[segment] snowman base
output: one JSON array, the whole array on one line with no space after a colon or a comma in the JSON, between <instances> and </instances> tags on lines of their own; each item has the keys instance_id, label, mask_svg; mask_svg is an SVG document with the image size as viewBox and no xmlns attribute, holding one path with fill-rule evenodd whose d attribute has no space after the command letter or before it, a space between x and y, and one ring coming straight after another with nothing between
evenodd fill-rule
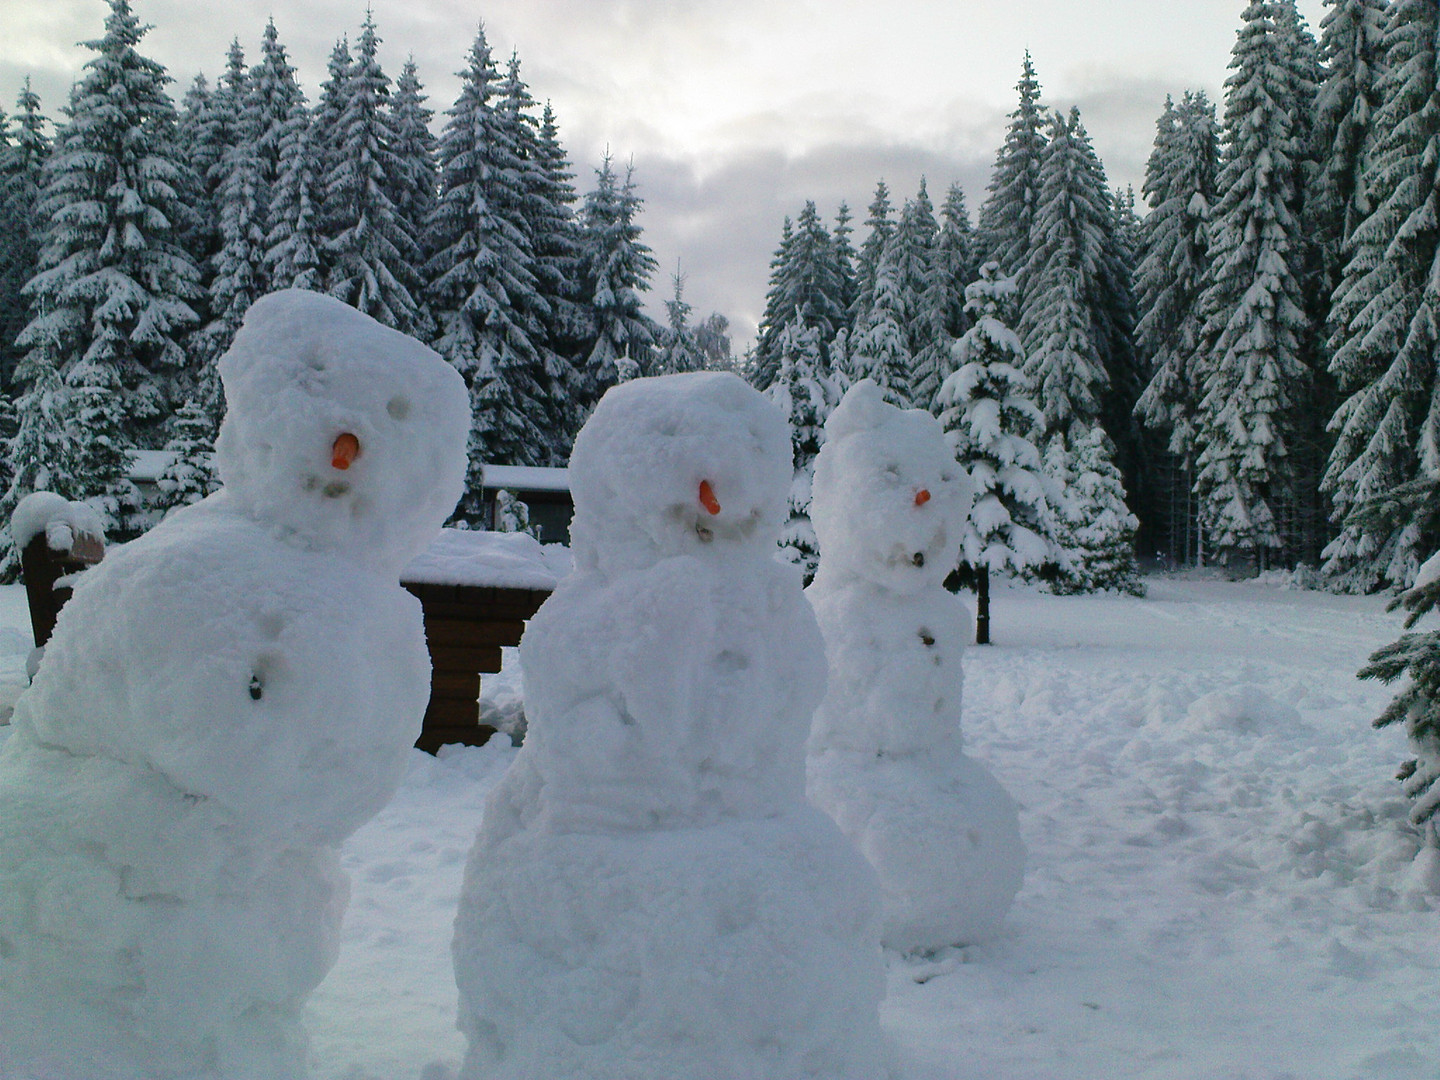
<instances>
[{"instance_id":1,"label":"snowman base","mask_svg":"<svg viewBox=\"0 0 1440 1080\"><path fill-rule=\"evenodd\" d=\"M811 756L808 765L808 794L813 803L828 813L878 872L884 901L882 941L886 947L906 954L921 954L981 942L995 936L1023 880L1024 856L1016 806L1006 791L982 765L962 753L948 755L941 765L923 754L888 758L839 750Z\"/></svg>"},{"instance_id":2,"label":"snowman base","mask_svg":"<svg viewBox=\"0 0 1440 1080\"><path fill-rule=\"evenodd\" d=\"M469 865L455 947L462 1027L472 1043L464 1077L498 1080L581 1077L591 1080L673 1080L677 1077L744 1077L748 1080L873 1080L887 1075L874 1031L876 1006L883 993L878 965L858 942L874 939L873 893L853 887L871 872L831 823L805 806L780 817L729 821L703 827L585 835L525 830L475 850Z\"/></svg>"}]
</instances>

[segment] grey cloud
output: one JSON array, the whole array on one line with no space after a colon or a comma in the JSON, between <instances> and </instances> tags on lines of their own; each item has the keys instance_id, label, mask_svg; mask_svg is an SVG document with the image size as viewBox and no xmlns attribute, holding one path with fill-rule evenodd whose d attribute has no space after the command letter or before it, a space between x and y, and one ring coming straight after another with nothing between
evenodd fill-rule
<instances>
[{"instance_id":1,"label":"grey cloud","mask_svg":"<svg viewBox=\"0 0 1440 1080\"><path fill-rule=\"evenodd\" d=\"M657 318L669 293L669 276L678 265L687 276L686 297L701 316L716 309L730 318L738 350L753 335L763 307L770 262L779 240L784 217L797 215L807 199L815 201L823 216L831 222L842 200L848 203L856 227L861 226L878 180L884 178L896 207L915 194L924 175L932 198L938 205L951 182L961 183L974 214L988 177L990 150L983 156L958 156L916 145L881 146L866 144L835 144L795 156L773 150L737 155L720 162L706 162L703 173L693 162L643 154L637 161L637 183L646 202L644 217L645 237L661 264L648 305Z\"/></svg>"},{"instance_id":2,"label":"grey cloud","mask_svg":"<svg viewBox=\"0 0 1440 1080\"><path fill-rule=\"evenodd\" d=\"M1156 120L1162 112L1165 97L1168 93L1178 100L1185 90L1198 87L1169 84L1153 78L1139 79L1119 75L1103 80L1098 79L1057 105L1078 107L1086 127L1104 164L1112 188L1133 184L1138 195L1143 179L1145 166L1153 145ZM1214 97L1211 87L1199 87L1204 89Z\"/></svg>"}]
</instances>

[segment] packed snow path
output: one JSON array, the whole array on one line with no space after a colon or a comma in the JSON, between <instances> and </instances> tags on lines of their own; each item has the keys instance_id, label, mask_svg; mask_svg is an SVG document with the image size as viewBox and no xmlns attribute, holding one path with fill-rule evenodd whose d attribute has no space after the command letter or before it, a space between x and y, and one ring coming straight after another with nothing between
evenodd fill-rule
<instances>
[{"instance_id":1,"label":"packed snow path","mask_svg":"<svg viewBox=\"0 0 1440 1080\"><path fill-rule=\"evenodd\" d=\"M1026 590L999 590L995 598L995 646L966 652L966 747L1016 795L1030 856L1024 885L997 942L927 961L892 960L884 1020L915 1080L1400 1080L1432 1075L1440 1058L1439 915L1411 889L1409 837L1392 772L1405 753L1401 733L1368 729L1390 691L1353 679L1366 654L1401 631L1381 598L1337 597L1250 583L1151 577L1149 598L1049 597ZM493 746L433 758L417 753L395 803L346 843L343 860L354 882L341 959L308 1008L317 1080L439 1080L462 1057L448 947L463 865L487 791L514 752ZM0 588L0 687L6 705L19 690L29 640L22 591ZM514 695L514 671L487 683L486 697Z\"/></svg>"}]
</instances>

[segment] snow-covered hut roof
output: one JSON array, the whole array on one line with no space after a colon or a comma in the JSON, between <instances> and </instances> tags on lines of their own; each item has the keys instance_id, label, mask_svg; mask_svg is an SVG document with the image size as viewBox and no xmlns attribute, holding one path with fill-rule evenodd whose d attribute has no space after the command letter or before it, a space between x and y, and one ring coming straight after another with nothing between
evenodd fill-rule
<instances>
[{"instance_id":1,"label":"snow-covered hut roof","mask_svg":"<svg viewBox=\"0 0 1440 1080\"><path fill-rule=\"evenodd\" d=\"M568 492L570 487L569 470L565 468L496 465L484 464L483 469L483 485L488 489Z\"/></svg>"}]
</instances>

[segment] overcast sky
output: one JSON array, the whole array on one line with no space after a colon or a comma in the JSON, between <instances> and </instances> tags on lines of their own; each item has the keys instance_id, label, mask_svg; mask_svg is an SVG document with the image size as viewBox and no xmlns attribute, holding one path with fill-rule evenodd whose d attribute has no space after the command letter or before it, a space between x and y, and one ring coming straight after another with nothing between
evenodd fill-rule
<instances>
[{"instance_id":1,"label":"overcast sky","mask_svg":"<svg viewBox=\"0 0 1440 1080\"><path fill-rule=\"evenodd\" d=\"M1030 49L1047 105L1079 108L1114 186L1139 184L1164 96L1202 88L1218 101L1244 0L479 0L370 0L381 38L381 62L393 79L412 53L439 119L456 94L456 76L481 19L498 60L516 49L535 98L552 101L582 192L607 146L620 161L633 158L644 208L645 237L660 263L649 302L658 318L677 266L687 277L686 296L700 317L715 309L730 317L738 349L754 331L782 221L813 198L828 219L844 198L859 224L882 176L897 207L925 177L937 206L952 181L963 184L974 217L1011 109L1023 51ZM357 33L366 0L130 0L142 21L153 25L140 48L170 68L177 100L198 71L214 80L233 36L254 60L265 21L271 17L312 101L336 38ZM106 0L0 0L0 104L8 109L27 73L53 116L90 52L76 43L101 36ZM1300 0L1300 8L1317 32L1323 0Z\"/></svg>"}]
</instances>

